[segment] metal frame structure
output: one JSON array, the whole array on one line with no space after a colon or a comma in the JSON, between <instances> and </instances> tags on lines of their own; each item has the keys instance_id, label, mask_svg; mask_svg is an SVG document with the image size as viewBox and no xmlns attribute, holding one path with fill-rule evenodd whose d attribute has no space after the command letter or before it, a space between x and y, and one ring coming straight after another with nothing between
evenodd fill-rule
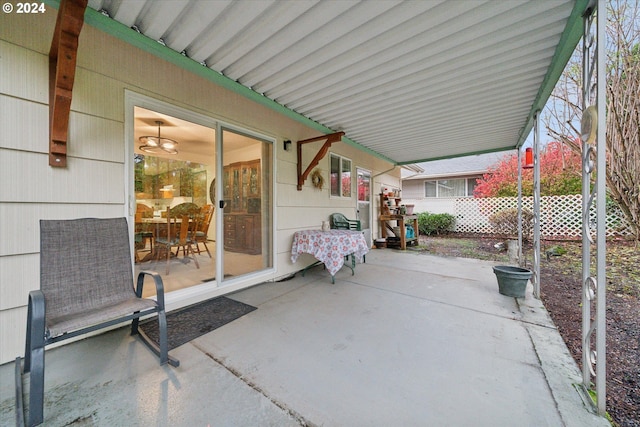
<instances>
[{"instance_id":1,"label":"metal frame structure","mask_svg":"<svg viewBox=\"0 0 640 427\"><path fill-rule=\"evenodd\" d=\"M535 298L540 299L540 262L541 248L540 241L541 237L540 214L541 207L540 166L539 157L540 159L540 112L539 110L534 113L533 130L533 166L534 170L533 183L533 260L531 281L533 285L533 294ZM526 263L522 252L523 238L522 209L522 162L521 149L518 149L518 208L518 258L519 266L523 267Z\"/></svg>"},{"instance_id":2,"label":"metal frame structure","mask_svg":"<svg viewBox=\"0 0 640 427\"><path fill-rule=\"evenodd\" d=\"M526 262L524 258L523 251L523 235L522 212L522 158L521 151L522 147L519 147L517 151L518 172L517 185L518 199L517 197L518 225L518 264L521 268L525 266Z\"/></svg>"},{"instance_id":3,"label":"metal frame structure","mask_svg":"<svg viewBox=\"0 0 640 427\"><path fill-rule=\"evenodd\" d=\"M538 109L534 116L533 162L534 166L533 187L533 239L533 274L531 279L533 286L533 294L535 298L540 299L540 255L541 251L540 238L541 234L540 219L540 204L541 198L540 175L540 111Z\"/></svg>"},{"instance_id":4,"label":"metal frame structure","mask_svg":"<svg viewBox=\"0 0 640 427\"><path fill-rule=\"evenodd\" d=\"M595 382L595 402L598 414L604 415L606 411L606 214L606 154L605 133L606 127L605 54L606 5L604 0L594 0L584 14L583 57L583 88L582 99L583 114L581 124L582 154L582 231L582 277L583 281L582 304L582 322L583 326L582 359L583 388L587 391L593 390L593 378ZM594 204L596 209L595 222L590 219L590 210ZM592 306L595 306L595 315L592 314Z\"/></svg>"}]
</instances>

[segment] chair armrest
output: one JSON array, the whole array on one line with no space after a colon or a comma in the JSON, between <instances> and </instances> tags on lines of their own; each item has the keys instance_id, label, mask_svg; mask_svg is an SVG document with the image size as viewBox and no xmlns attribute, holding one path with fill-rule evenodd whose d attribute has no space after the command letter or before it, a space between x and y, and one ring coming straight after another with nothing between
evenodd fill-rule
<instances>
[{"instance_id":1,"label":"chair armrest","mask_svg":"<svg viewBox=\"0 0 640 427\"><path fill-rule=\"evenodd\" d=\"M46 305L44 293L40 290L34 290L29 293L28 304L28 316L31 321L31 329L30 333L34 334L38 331L45 331L45 321ZM45 340L44 333L42 337L36 337L32 336L32 339L35 338L39 340Z\"/></svg>"},{"instance_id":2,"label":"chair armrest","mask_svg":"<svg viewBox=\"0 0 640 427\"><path fill-rule=\"evenodd\" d=\"M144 282L145 276L151 276L153 279L156 287L157 303L161 310L164 310L164 287L162 278L157 272L148 270L144 270L139 273L137 280L136 293L137 297L142 298L142 293Z\"/></svg>"}]
</instances>

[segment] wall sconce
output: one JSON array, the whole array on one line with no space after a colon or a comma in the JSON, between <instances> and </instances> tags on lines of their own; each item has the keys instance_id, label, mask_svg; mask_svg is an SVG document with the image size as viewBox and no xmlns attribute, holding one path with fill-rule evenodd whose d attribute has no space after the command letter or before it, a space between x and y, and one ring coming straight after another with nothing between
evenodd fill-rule
<instances>
[{"instance_id":1,"label":"wall sconce","mask_svg":"<svg viewBox=\"0 0 640 427\"><path fill-rule=\"evenodd\" d=\"M283 142L283 146L285 151L289 151L289 149L291 145L291 141L289 140L284 140Z\"/></svg>"},{"instance_id":2,"label":"wall sconce","mask_svg":"<svg viewBox=\"0 0 640 427\"><path fill-rule=\"evenodd\" d=\"M525 161L523 167L525 169L529 169L533 168L534 164L533 157L533 149L529 147L530 148L526 148L525 153Z\"/></svg>"}]
</instances>

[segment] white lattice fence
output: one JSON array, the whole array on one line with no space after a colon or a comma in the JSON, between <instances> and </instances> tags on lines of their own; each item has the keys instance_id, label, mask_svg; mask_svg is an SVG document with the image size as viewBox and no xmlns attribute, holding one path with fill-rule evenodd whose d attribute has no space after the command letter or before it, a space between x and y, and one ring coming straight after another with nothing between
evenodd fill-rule
<instances>
[{"instance_id":1,"label":"white lattice fence","mask_svg":"<svg viewBox=\"0 0 640 427\"><path fill-rule=\"evenodd\" d=\"M567 195L565 196L547 196L541 197L540 225L542 238L579 238L582 234L582 195ZM496 233L488 220L491 215L505 209L517 208L517 197L506 197L502 198L456 198L456 221L455 232L490 234ZM619 212L609 212L607 216L607 236L625 235L629 232L627 224ZM523 209L533 210L533 197L524 197L522 201ZM595 205L590 212L590 222L595 224L596 212Z\"/></svg>"}]
</instances>

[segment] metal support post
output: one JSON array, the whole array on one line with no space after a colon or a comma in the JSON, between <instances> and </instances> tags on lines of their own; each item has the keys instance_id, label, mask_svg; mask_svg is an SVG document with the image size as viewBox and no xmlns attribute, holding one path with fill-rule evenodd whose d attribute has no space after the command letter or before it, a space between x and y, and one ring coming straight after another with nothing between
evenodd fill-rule
<instances>
[{"instance_id":1,"label":"metal support post","mask_svg":"<svg viewBox=\"0 0 640 427\"><path fill-rule=\"evenodd\" d=\"M583 106L583 112L581 124L582 158L583 171L582 176L582 276L583 280L582 307L583 340L582 345L583 387L586 391L594 389L592 380L595 380L595 403L599 414L604 415L606 411L606 175L606 153L605 132L606 128L605 57L606 4L604 0L597 0L584 16L583 55ZM595 315L592 316L592 309L595 304ZM594 29L594 18L597 24ZM592 213L595 209L595 219Z\"/></svg>"},{"instance_id":2,"label":"metal support post","mask_svg":"<svg viewBox=\"0 0 640 427\"><path fill-rule=\"evenodd\" d=\"M533 224L534 228L533 245L533 269L532 282L534 287L533 294L534 298L540 298L540 254L541 250L540 245L540 197L541 192L540 187L540 111L537 111L534 116L534 130L533 153L534 164L533 191Z\"/></svg>"},{"instance_id":3,"label":"metal support post","mask_svg":"<svg viewBox=\"0 0 640 427\"><path fill-rule=\"evenodd\" d=\"M517 206L518 228L518 264L520 267L524 267L525 263L523 256L523 251L522 247L523 243L523 236L522 213L522 164L521 147L517 150L518 174L518 179L517 183L518 193Z\"/></svg>"}]
</instances>

